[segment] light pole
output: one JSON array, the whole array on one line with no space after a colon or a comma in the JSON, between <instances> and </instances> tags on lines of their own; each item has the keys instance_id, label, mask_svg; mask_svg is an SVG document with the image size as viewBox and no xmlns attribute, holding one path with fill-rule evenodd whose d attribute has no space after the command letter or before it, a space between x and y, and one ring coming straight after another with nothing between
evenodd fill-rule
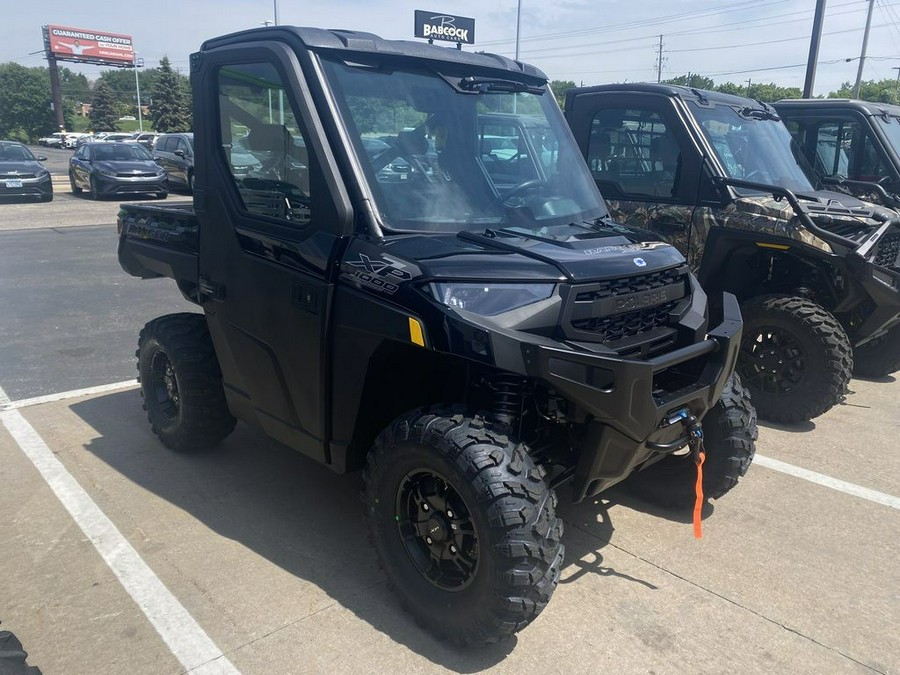
<instances>
[{"instance_id":1,"label":"light pole","mask_svg":"<svg viewBox=\"0 0 900 675\"><path fill-rule=\"evenodd\" d=\"M139 131L143 133L142 114L142 109L139 82L138 68L143 65L143 60L138 58L137 52L134 52L133 61L133 66L135 77L136 95L139 126Z\"/></svg>"},{"instance_id":2,"label":"light pole","mask_svg":"<svg viewBox=\"0 0 900 675\"><path fill-rule=\"evenodd\" d=\"M278 26L278 0L273 0L274 10L274 25Z\"/></svg>"},{"instance_id":3,"label":"light pole","mask_svg":"<svg viewBox=\"0 0 900 675\"><path fill-rule=\"evenodd\" d=\"M519 61L520 36L521 10L521 0L518 0L517 7L516 35L515 60Z\"/></svg>"}]
</instances>

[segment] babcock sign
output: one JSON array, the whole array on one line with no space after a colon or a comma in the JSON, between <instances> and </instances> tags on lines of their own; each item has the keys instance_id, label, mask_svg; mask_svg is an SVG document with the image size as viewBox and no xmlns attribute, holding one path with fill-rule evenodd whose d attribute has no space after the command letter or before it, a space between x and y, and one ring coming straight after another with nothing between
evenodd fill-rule
<instances>
[{"instance_id":1,"label":"babcock sign","mask_svg":"<svg viewBox=\"0 0 900 675\"><path fill-rule=\"evenodd\" d=\"M475 44L475 20L471 18L421 10L415 10L415 37L436 40L448 41L458 43Z\"/></svg>"}]
</instances>

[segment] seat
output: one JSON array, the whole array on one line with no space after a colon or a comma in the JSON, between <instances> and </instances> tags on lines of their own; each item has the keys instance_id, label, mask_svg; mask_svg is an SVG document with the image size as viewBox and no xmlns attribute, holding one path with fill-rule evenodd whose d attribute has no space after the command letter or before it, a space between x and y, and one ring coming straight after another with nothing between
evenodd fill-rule
<instances>
[{"instance_id":1,"label":"seat","mask_svg":"<svg viewBox=\"0 0 900 675\"><path fill-rule=\"evenodd\" d=\"M680 148L677 142L669 132L655 137L650 141L650 158L653 164L653 173L655 185L654 191L656 196L664 196L669 197L674 196L677 191L680 170L681 156Z\"/></svg>"}]
</instances>

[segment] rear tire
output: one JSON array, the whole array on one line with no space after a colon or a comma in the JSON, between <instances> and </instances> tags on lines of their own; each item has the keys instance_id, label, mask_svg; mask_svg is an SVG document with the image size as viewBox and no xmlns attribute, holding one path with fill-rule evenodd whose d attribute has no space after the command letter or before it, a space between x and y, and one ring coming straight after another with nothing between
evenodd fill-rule
<instances>
[{"instance_id":1,"label":"rear tire","mask_svg":"<svg viewBox=\"0 0 900 675\"><path fill-rule=\"evenodd\" d=\"M555 516L556 496L547 484L543 469L535 465L524 446L512 442L481 417L468 417L460 410L444 408L406 413L379 435L368 455L363 498L371 537L383 570L402 604L427 628L444 639L463 644L496 642L508 638L535 619L547 604L559 580L564 549L561 543L562 521Z\"/></svg>"},{"instance_id":2,"label":"rear tire","mask_svg":"<svg viewBox=\"0 0 900 675\"><path fill-rule=\"evenodd\" d=\"M789 424L807 421L822 414L841 401L847 391L853 367L853 356L850 342L843 328L830 313L817 304L805 298L779 295L754 297L743 304L744 328L737 370L744 385L749 391L760 418L774 422Z\"/></svg>"},{"instance_id":3,"label":"rear tire","mask_svg":"<svg viewBox=\"0 0 900 675\"><path fill-rule=\"evenodd\" d=\"M854 375L866 378L874 378L883 377L900 370L900 326L895 326L884 335L877 338L854 350Z\"/></svg>"},{"instance_id":4,"label":"rear tire","mask_svg":"<svg viewBox=\"0 0 900 675\"><path fill-rule=\"evenodd\" d=\"M220 370L204 314L181 313L161 317L147 323L140 334L137 353L141 393L152 430L167 447L180 451L207 448L215 445L229 435L237 422L227 407Z\"/></svg>"},{"instance_id":5,"label":"rear tire","mask_svg":"<svg viewBox=\"0 0 900 675\"><path fill-rule=\"evenodd\" d=\"M739 376L734 373L727 383L720 399L702 420L706 458L703 467L703 487L705 499L718 499L735 487L740 477L745 475L755 454L755 441L758 435L756 412L750 400L750 395L742 385ZM685 455L671 455L631 475L626 483L631 491L645 501L664 507L689 508L695 500L696 463L689 452Z\"/></svg>"}]
</instances>

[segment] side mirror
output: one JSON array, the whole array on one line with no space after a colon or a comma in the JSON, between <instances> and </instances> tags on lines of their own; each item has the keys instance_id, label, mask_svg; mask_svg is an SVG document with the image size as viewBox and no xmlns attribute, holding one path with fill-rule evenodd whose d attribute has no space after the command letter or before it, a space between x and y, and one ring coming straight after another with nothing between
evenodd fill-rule
<instances>
[{"instance_id":1,"label":"side mirror","mask_svg":"<svg viewBox=\"0 0 900 675\"><path fill-rule=\"evenodd\" d=\"M47 161L47 157L42 155L38 155L36 160L40 162Z\"/></svg>"},{"instance_id":2,"label":"side mirror","mask_svg":"<svg viewBox=\"0 0 900 675\"><path fill-rule=\"evenodd\" d=\"M175 150L173 154L182 158L186 157L185 156L185 154L183 150Z\"/></svg>"}]
</instances>

